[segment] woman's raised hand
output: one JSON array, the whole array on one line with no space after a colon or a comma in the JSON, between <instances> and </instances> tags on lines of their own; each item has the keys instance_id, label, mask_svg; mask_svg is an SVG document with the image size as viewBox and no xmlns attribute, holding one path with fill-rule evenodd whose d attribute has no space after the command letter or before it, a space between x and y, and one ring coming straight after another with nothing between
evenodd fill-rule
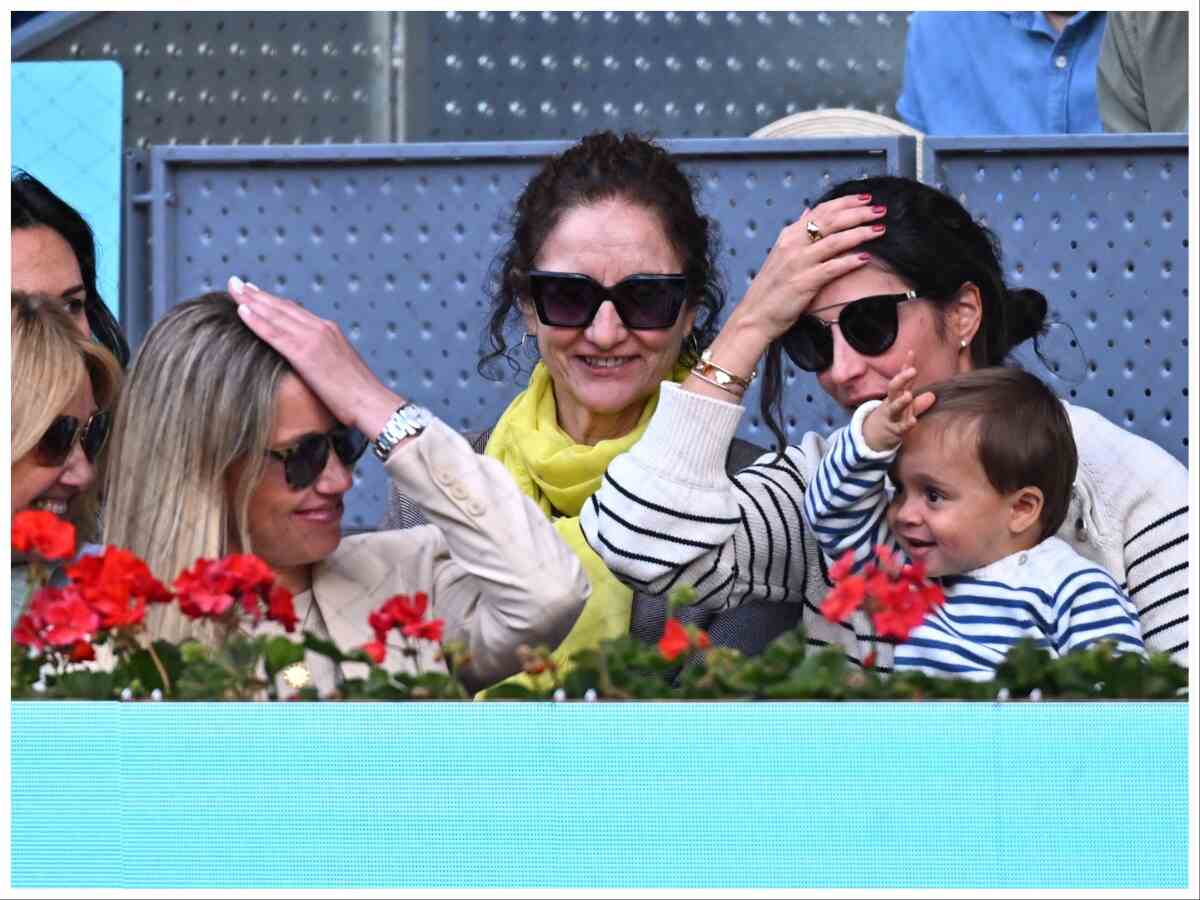
<instances>
[{"instance_id":1,"label":"woman's raised hand","mask_svg":"<svg viewBox=\"0 0 1200 900\"><path fill-rule=\"evenodd\" d=\"M887 395L880 405L871 411L864 420L862 427L864 442L874 451L890 450L899 446L905 434L916 424L918 417L929 409L935 402L935 394L924 392L914 397L912 391L917 375L913 351L908 352L904 367L889 383Z\"/></svg>"},{"instance_id":2,"label":"woman's raised hand","mask_svg":"<svg viewBox=\"0 0 1200 900\"><path fill-rule=\"evenodd\" d=\"M744 297L737 305L710 348L713 360L727 370L748 378L770 343L784 334L807 309L815 296L833 280L865 265L870 256L854 250L861 244L879 236L884 227L879 221L886 213L885 207L872 204L870 195L860 194L830 200L804 212L799 220L783 229ZM683 384L689 390L729 400L694 376Z\"/></svg>"},{"instance_id":3,"label":"woman's raised hand","mask_svg":"<svg viewBox=\"0 0 1200 900\"><path fill-rule=\"evenodd\" d=\"M869 256L853 251L861 244L879 236L885 226L877 221L887 212L885 207L872 205L870 195L861 194L836 198L805 211L797 222L784 228L744 297L735 309L735 314L748 321L753 320L772 341L785 333L807 309L815 296L830 282L864 265Z\"/></svg>"},{"instance_id":4,"label":"woman's raised hand","mask_svg":"<svg viewBox=\"0 0 1200 900\"><path fill-rule=\"evenodd\" d=\"M282 355L314 394L323 402L338 421L355 427L371 438L379 434L393 412L404 402L403 398L382 384L347 340L336 322L320 318L292 301L271 294L234 276L229 279L228 291L239 305L239 314L247 326Z\"/></svg>"}]
</instances>

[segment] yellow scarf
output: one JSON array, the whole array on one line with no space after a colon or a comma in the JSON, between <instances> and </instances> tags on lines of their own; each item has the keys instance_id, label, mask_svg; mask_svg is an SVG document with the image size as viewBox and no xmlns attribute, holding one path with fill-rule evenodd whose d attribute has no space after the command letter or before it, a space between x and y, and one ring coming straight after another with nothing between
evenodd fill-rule
<instances>
[{"instance_id":1,"label":"yellow scarf","mask_svg":"<svg viewBox=\"0 0 1200 900\"><path fill-rule=\"evenodd\" d=\"M617 580L583 538L578 517L585 501L598 489L603 474L614 457L630 449L643 434L657 405L658 391L651 395L634 430L621 437L602 441L592 446L578 444L559 426L552 380L543 363L534 368L528 388L515 398L495 426L484 453L502 462L523 492L534 500L552 521L558 533L580 558L593 590L577 622L552 655L561 673L565 673L565 660L580 649L629 632L632 591ZM517 675L508 680L532 687L527 675ZM688 370L682 366L673 373L673 380L682 381Z\"/></svg>"}]
</instances>

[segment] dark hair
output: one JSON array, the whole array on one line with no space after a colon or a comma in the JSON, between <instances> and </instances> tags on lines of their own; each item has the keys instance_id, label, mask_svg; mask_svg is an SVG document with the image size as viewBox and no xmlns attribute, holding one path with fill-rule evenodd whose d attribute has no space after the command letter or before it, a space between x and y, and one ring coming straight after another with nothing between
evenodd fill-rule
<instances>
[{"instance_id":1,"label":"dark hair","mask_svg":"<svg viewBox=\"0 0 1200 900\"><path fill-rule=\"evenodd\" d=\"M545 239L570 209L618 197L658 214L668 240L681 259L688 288L688 307L702 306L706 314L699 316L691 334L702 349L716 334L718 316L725 300L725 290L716 264L719 253L718 223L699 212L694 199L699 190L667 151L646 138L630 133L619 136L610 131L591 133L545 164L524 188L510 216L512 238L496 258L489 274L490 311L478 371L487 377L498 377L492 364L502 356L517 371L521 365L511 354L504 330L509 321L520 316L522 298L528 297L528 274Z\"/></svg>"},{"instance_id":2,"label":"dark hair","mask_svg":"<svg viewBox=\"0 0 1200 900\"><path fill-rule=\"evenodd\" d=\"M982 305L980 325L969 348L974 367L1000 366L1016 346L1042 332L1047 314L1047 301L1040 292L1030 289L1010 290L1004 283L1000 247L991 231L973 220L969 212L955 199L941 191L917 181L897 176L878 176L839 183L814 202L813 206L845 195L870 194L873 203L887 206L887 213L880 221L888 227L880 236L860 245L856 250L868 252L924 298L947 305L968 281L979 289ZM767 352L759 410L781 449L788 443L781 427L783 370L781 343L774 341ZM942 319L935 319L940 332Z\"/></svg>"},{"instance_id":3,"label":"dark hair","mask_svg":"<svg viewBox=\"0 0 1200 900\"><path fill-rule=\"evenodd\" d=\"M1039 487L1045 501L1040 515L1041 541L1057 532L1067 515L1078 462L1077 449L1067 411L1051 389L1037 377L1017 367L990 367L963 373L921 389L933 393L937 400L919 421L953 419L955 424L969 424L974 430L979 461L993 488L1003 495L1027 486Z\"/></svg>"},{"instance_id":4,"label":"dark hair","mask_svg":"<svg viewBox=\"0 0 1200 900\"><path fill-rule=\"evenodd\" d=\"M128 342L118 323L102 300L97 290L95 242L91 228L79 212L59 197L35 177L18 169L11 178L11 227L13 231L41 226L50 228L62 237L72 249L79 266L85 290L85 311L92 333L117 359L123 368L128 364L130 353Z\"/></svg>"}]
</instances>

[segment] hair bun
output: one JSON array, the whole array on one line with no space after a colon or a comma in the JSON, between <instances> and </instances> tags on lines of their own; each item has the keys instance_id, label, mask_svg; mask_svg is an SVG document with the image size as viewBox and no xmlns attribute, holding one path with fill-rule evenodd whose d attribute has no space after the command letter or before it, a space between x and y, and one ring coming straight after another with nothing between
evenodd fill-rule
<instances>
[{"instance_id":1,"label":"hair bun","mask_svg":"<svg viewBox=\"0 0 1200 900\"><path fill-rule=\"evenodd\" d=\"M1025 341L1041 334L1046 326L1046 319L1048 311L1048 304L1045 296L1035 289L1021 288L1008 291L1007 303L1005 311L1009 348L1014 348Z\"/></svg>"}]
</instances>

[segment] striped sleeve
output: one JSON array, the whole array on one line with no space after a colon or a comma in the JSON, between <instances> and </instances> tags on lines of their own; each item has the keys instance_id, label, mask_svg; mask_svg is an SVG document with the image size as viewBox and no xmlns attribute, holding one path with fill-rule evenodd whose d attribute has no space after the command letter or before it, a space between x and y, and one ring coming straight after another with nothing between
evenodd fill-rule
<instances>
[{"instance_id":1,"label":"striped sleeve","mask_svg":"<svg viewBox=\"0 0 1200 900\"><path fill-rule=\"evenodd\" d=\"M1112 640L1122 651L1132 651L1144 654L1144 643L1136 612L1127 597L1107 572L1097 567L1088 567L1073 572L1065 578L1052 599L1053 621L1050 625L1052 638L1059 653L1064 654L1084 648L1100 640Z\"/></svg>"},{"instance_id":2,"label":"striped sleeve","mask_svg":"<svg viewBox=\"0 0 1200 900\"><path fill-rule=\"evenodd\" d=\"M1189 594L1189 483L1187 469L1158 445L1116 426L1090 409L1067 405L1080 455L1078 482L1090 496L1091 503L1078 520L1066 522L1060 533L1083 555L1098 562L1115 575L1135 607L1148 651L1169 653L1178 664L1188 666Z\"/></svg>"},{"instance_id":3,"label":"striped sleeve","mask_svg":"<svg viewBox=\"0 0 1200 900\"><path fill-rule=\"evenodd\" d=\"M1125 540L1124 549L1128 593L1137 610L1147 648L1154 651L1170 653L1175 661L1182 665L1188 665L1188 506L1184 504L1170 510L1134 532ZM1186 473L1180 493L1175 494L1176 502L1186 495Z\"/></svg>"},{"instance_id":4,"label":"striped sleeve","mask_svg":"<svg viewBox=\"0 0 1200 900\"><path fill-rule=\"evenodd\" d=\"M879 401L870 401L857 408L850 424L835 433L829 450L820 461L813 482L805 496L804 511L807 522L827 556L837 558L848 550L855 551L856 567L872 556L874 548L880 544L894 545L885 517L888 503L884 479L897 450L875 452L866 444L862 434L862 423L872 410L879 406Z\"/></svg>"},{"instance_id":5,"label":"striped sleeve","mask_svg":"<svg viewBox=\"0 0 1200 900\"><path fill-rule=\"evenodd\" d=\"M688 392L671 383L664 383L656 411L644 435L630 451L617 457L610 465L597 492L585 503L580 522L589 544L620 579L646 594L663 595L684 584L697 589L700 603L710 609L734 608L751 599L774 601L799 600L808 576L808 562L817 552L811 536L805 532L801 507L805 484L795 458L801 451L790 447L781 459L770 454L730 479L724 468L725 455L744 408Z\"/></svg>"},{"instance_id":6,"label":"striped sleeve","mask_svg":"<svg viewBox=\"0 0 1200 900\"><path fill-rule=\"evenodd\" d=\"M596 493L584 505L580 518L584 536L606 565L622 581L649 596L669 595L676 586L692 585L698 591L698 604L713 610L733 609L751 601L800 604L809 645L841 645L856 664L873 652L880 671L891 671L892 643L875 635L864 617L857 613L844 623L825 621L818 608L830 586L819 546L804 522L803 507L807 484L825 448L824 438L810 431L798 447L787 447L782 457L770 452L730 478L724 468L724 458L743 411L742 407L686 391L667 382L646 432L630 451L613 459Z\"/></svg>"}]
</instances>

